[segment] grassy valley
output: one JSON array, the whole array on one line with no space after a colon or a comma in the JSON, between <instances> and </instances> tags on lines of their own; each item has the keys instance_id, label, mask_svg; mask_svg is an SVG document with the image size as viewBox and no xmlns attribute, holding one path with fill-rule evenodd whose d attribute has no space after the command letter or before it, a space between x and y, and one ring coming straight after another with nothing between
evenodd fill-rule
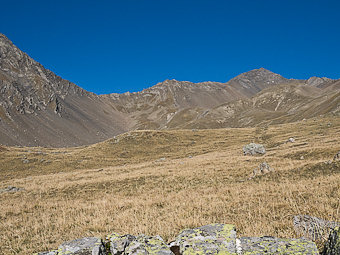
<instances>
[{"instance_id":1,"label":"grassy valley","mask_svg":"<svg viewBox=\"0 0 340 255\"><path fill-rule=\"evenodd\" d=\"M235 224L241 236L255 236L268 235L280 237L296 237L292 222L292 215L306 214L330 220L340 220L340 161L328 162L340 149L340 117L329 118L317 118L286 124L248 128L192 130L132 131L94 145L72 148L0 147L0 188L12 185L26 190L14 193L0 193L0 247L3 254L27 254L56 248L61 242L85 236L104 236L111 232L154 235L158 234L169 241L183 228L194 227L215 222ZM243 156L242 146L251 142L257 142L265 145L267 152L264 156ZM254 168L265 161L276 171L249 180ZM294 143L285 142L291 137L296 138Z\"/></svg>"}]
</instances>

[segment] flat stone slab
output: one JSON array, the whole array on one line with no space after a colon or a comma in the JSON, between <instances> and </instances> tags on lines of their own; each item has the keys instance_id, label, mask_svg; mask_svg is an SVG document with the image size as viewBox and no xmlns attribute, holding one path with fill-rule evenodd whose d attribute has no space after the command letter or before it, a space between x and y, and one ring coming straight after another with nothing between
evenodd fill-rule
<instances>
[{"instance_id":1,"label":"flat stone slab","mask_svg":"<svg viewBox=\"0 0 340 255\"><path fill-rule=\"evenodd\" d=\"M315 243L311 241L304 239L283 239L272 237L242 237L237 240L238 245L237 249L239 254L250 255L275 254L288 255L292 254L307 255L318 255L319 253Z\"/></svg>"},{"instance_id":2,"label":"flat stone slab","mask_svg":"<svg viewBox=\"0 0 340 255\"><path fill-rule=\"evenodd\" d=\"M57 255L106 255L104 244L102 242L100 238L94 237L87 237L79 239L78 239L64 243L59 246Z\"/></svg>"},{"instance_id":3,"label":"flat stone slab","mask_svg":"<svg viewBox=\"0 0 340 255\"><path fill-rule=\"evenodd\" d=\"M176 254L181 254L185 255L194 254L237 254L236 245L236 230L234 225L226 224L212 224L193 229L187 229L181 232L174 242L170 243L171 250Z\"/></svg>"}]
</instances>

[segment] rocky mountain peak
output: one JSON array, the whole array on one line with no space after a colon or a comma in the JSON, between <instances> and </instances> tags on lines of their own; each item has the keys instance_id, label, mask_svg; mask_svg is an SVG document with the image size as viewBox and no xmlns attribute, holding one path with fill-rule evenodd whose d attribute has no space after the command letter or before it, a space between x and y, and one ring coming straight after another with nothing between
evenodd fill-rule
<instances>
[{"instance_id":1,"label":"rocky mountain peak","mask_svg":"<svg viewBox=\"0 0 340 255\"><path fill-rule=\"evenodd\" d=\"M333 81L333 80L326 77L318 77L314 76L310 78L306 81L306 84L311 86L318 87L319 87L325 84Z\"/></svg>"},{"instance_id":2,"label":"rocky mountain peak","mask_svg":"<svg viewBox=\"0 0 340 255\"><path fill-rule=\"evenodd\" d=\"M255 69L241 74L232 79L226 83L227 86L232 87L246 95L251 96L264 89L271 86L283 83L289 82L290 80L285 78L280 75L270 71L264 68L258 68L260 69Z\"/></svg>"},{"instance_id":3,"label":"rocky mountain peak","mask_svg":"<svg viewBox=\"0 0 340 255\"><path fill-rule=\"evenodd\" d=\"M260 69L255 69L241 74L232 79L231 81L237 81L241 83L241 85L247 86L256 85L261 83L274 84L282 83L289 80L280 75L268 70L264 68L258 68Z\"/></svg>"}]
</instances>

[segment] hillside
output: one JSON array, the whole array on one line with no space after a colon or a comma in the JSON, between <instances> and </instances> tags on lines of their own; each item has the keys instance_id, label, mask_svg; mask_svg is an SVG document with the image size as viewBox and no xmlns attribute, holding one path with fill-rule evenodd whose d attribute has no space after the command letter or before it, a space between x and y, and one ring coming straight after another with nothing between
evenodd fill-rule
<instances>
[{"instance_id":1,"label":"hillside","mask_svg":"<svg viewBox=\"0 0 340 255\"><path fill-rule=\"evenodd\" d=\"M54 147L67 146L73 146L81 144L90 144L111 137L128 129L126 117L117 111L110 102L92 93L86 91L72 83L59 77L52 72L48 70L21 51L11 42L4 35L0 34L0 133L0 143L9 145L44 146Z\"/></svg>"},{"instance_id":2,"label":"hillside","mask_svg":"<svg viewBox=\"0 0 340 255\"><path fill-rule=\"evenodd\" d=\"M86 236L104 236L109 233L159 235L170 242L180 230L217 222L236 224L240 236L275 236L283 238L300 237L294 230L292 219L294 215L305 214L336 221L340 218L340 185L340 161L332 161L333 157L340 149L340 117L327 118L316 118L292 123L251 128L241 128L194 130L132 131L94 145L72 148L11 147L3 146L0 150L0 189L9 186L25 189L14 193L0 193L1 204L0 217L0 247L4 254L25 254L52 249L64 241ZM243 156L242 147L249 142L260 142L266 147L267 153L262 156ZM253 170L266 161L275 171L249 179L253 174ZM295 142L286 142L291 137L295 138Z\"/></svg>"},{"instance_id":3,"label":"hillside","mask_svg":"<svg viewBox=\"0 0 340 255\"><path fill-rule=\"evenodd\" d=\"M239 75L225 83L211 82L192 83L188 81L166 80L140 92L117 94L97 95L87 91L68 81L63 79L41 65L19 49L6 37L0 33L0 144L6 145L60 147L65 147L85 145L96 143L127 131L150 129L155 130L193 128L250 127L273 123L285 123L310 118L321 115L339 115L340 109L339 93L340 89L340 81L326 78L312 77L307 80L300 80L288 79L263 68L252 70Z\"/></svg>"}]
</instances>

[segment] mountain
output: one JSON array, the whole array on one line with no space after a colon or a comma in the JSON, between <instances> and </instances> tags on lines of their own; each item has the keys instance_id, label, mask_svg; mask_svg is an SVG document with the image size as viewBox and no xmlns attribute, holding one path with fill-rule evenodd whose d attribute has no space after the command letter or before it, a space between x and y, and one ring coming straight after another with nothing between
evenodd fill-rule
<instances>
[{"instance_id":1,"label":"mountain","mask_svg":"<svg viewBox=\"0 0 340 255\"><path fill-rule=\"evenodd\" d=\"M94 143L100 140L109 138L116 134L127 131L129 127L126 117L114 108L111 102L92 93L88 92L48 70L21 51L9 40L0 33L0 139L0 143L11 145L46 146L60 147Z\"/></svg>"},{"instance_id":2,"label":"mountain","mask_svg":"<svg viewBox=\"0 0 340 255\"><path fill-rule=\"evenodd\" d=\"M41 65L19 49L5 36L0 33L0 143L6 145L45 146L52 147L75 146L90 144L104 140L124 132L137 129L209 128L254 126L263 123L281 123L294 121L317 116L321 114L333 114L338 115L340 111L339 95L340 89L340 81L326 78L312 77L307 80L300 80L288 79L263 68L252 70L239 75L225 83L213 82L192 83L188 81L166 80L140 92L117 94L97 95L87 91L68 81L63 79Z\"/></svg>"}]
</instances>

